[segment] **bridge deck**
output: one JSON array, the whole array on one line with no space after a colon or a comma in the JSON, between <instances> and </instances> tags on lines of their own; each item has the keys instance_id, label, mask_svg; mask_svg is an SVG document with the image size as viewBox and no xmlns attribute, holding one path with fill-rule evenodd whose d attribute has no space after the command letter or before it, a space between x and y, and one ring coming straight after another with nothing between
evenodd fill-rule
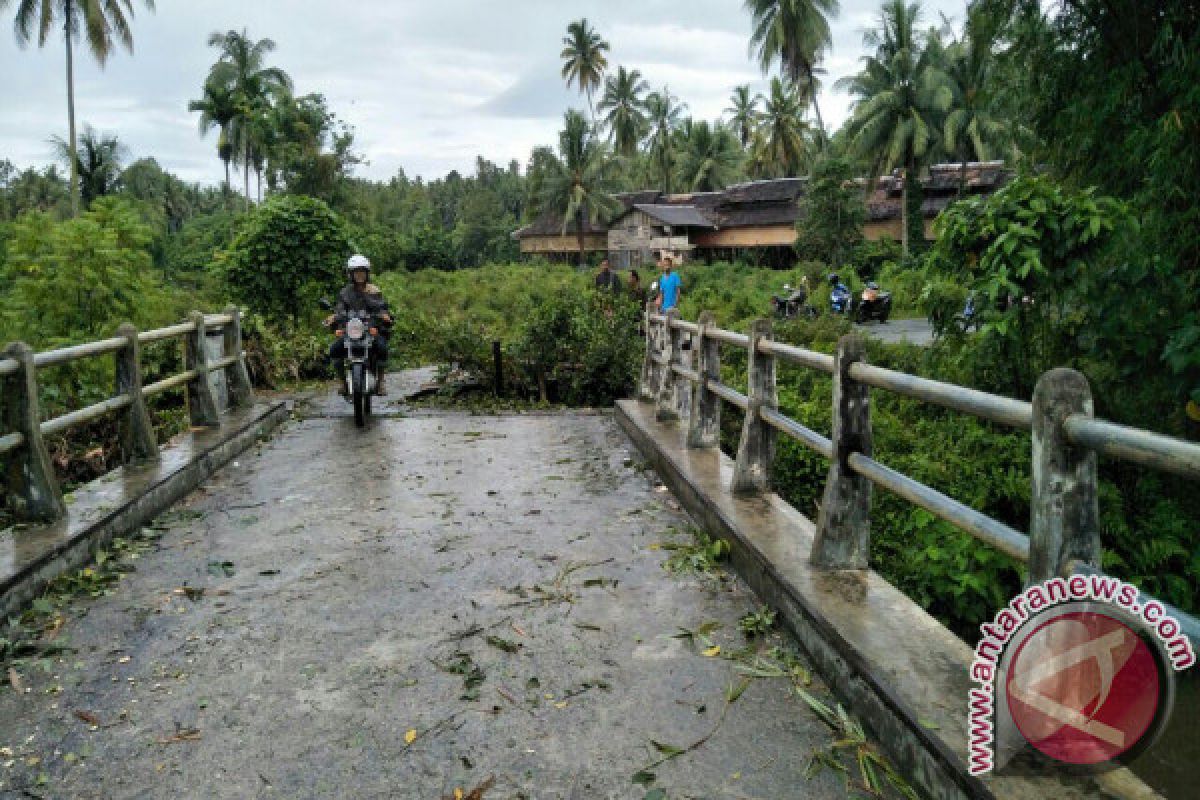
<instances>
[{"instance_id":1,"label":"bridge deck","mask_svg":"<svg viewBox=\"0 0 1200 800\"><path fill-rule=\"evenodd\" d=\"M668 552L658 547L687 521L643 473L628 465L629 445L608 415L474 416L424 414L375 420L365 436L337 416L304 419L221 473L170 516L170 527L111 595L75 604L59 637L75 651L19 676L29 692L0 691L0 752L0 796L24 786L38 796L71 798L450 797L496 778L487 798L642 798L648 789L630 782L635 772L661 756L651 741L682 748L713 732L705 744L652 770L669 798L845 797L844 779L826 770L810 781L802 775L811 755L830 746L831 734L783 680L755 680L722 716L728 686L740 682L733 662L704 654L672 634L713 620L723 656L745 645L736 620L757 602L738 579L680 578L661 568Z\"/></svg>"}]
</instances>

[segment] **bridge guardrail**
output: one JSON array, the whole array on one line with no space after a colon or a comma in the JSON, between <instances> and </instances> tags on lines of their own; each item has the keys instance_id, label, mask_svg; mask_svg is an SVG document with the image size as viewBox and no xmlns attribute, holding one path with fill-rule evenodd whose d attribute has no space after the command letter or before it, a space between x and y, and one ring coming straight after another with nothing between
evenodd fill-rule
<instances>
[{"instance_id":1,"label":"bridge guardrail","mask_svg":"<svg viewBox=\"0 0 1200 800\"><path fill-rule=\"evenodd\" d=\"M122 458L126 463L158 459L158 441L144 400L160 393L185 386L190 423L199 428L219 425L219 404L208 377L211 372L224 371L229 391L229 407L239 407L252 403L253 393L242 350L240 311L232 305L220 314L191 313L187 322L140 333L132 324L122 324L113 338L37 353L21 341L9 345L0 355L0 459L6 460L10 488L16 499L13 510L17 521L52 521L65 515L65 506L43 438L112 413L121 412L119 424ZM116 359L116 393L108 399L48 420L41 420L38 369L110 354ZM184 343L184 371L148 385L142 384L141 345L180 338ZM221 357L210 361L206 340L210 330L222 332Z\"/></svg>"},{"instance_id":2,"label":"bridge guardrail","mask_svg":"<svg viewBox=\"0 0 1200 800\"><path fill-rule=\"evenodd\" d=\"M868 565L870 534L868 519L872 485L885 488L1027 565L1030 584L1075 574L1102 575L1097 485L1097 456L1101 455L1200 480L1200 444L1095 418L1089 385L1083 374L1071 369L1051 369L1038 380L1032 403L867 364L863 339L854 333L840 338L833 356L774 341L769 320L756 320L749 335L717 328L714 315L705 311L694 324L680 319L675 309L661 315L648 306L645 315L646 346L638 397L656 404L656 419L666 421L688 416L688 447L701 448L719 446L721 400L745 412L730 491L755 494L767 489L776 435L781 432L831 461L810 559L827 569L865 569ZM1032 433L1033 464L1030 533L1021 532L872 458L869 389L888 391ZM776 364L780 361L833 376L833 437L826 437L780 412L776 398ZM720 345L735 346L748 354L748 391L745 395L720 380ZM1195 644L1200 642L1200 620L1162 603ZM683 362L681 343L685 333L692 337L690 350L698 361L693 368Z\"/></svg>"}]
</instances>

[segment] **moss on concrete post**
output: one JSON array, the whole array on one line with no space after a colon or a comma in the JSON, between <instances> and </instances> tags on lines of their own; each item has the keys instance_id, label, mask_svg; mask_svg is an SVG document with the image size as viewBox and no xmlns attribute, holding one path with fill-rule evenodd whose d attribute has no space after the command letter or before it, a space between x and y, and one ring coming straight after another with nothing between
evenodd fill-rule
<instances>
[{"instance_id":1,"label":"moss on concrete post","mask_svg":"<svg viewBox=\"0 0 1200 800\"><path fill-rule=\"evenodd\" d=\"M148 412L142 392L143 382L140 360L140 346L137 329L129 322L118 327L117 336L126 339L127 345L115 354L116 391L118 395L127 395L132 403L119 418L118 429L123 461L127 463L135 461L155 460L160 456L151 418Z\"/></svg>"},{"instance_id":2,"label":"moss on concrete post","mask_svg":"<svg viewBox=\"0 0 1200 800\"><path fill-rule=\"evenodd\" d=\"M25 439L22 445L5 456L8 489L11 494L10 508L15 519L22 522L54 521L65 515L66 508L41 431L41 417L36 369L33 350L25 343L14 343L4 351L4 355L19 363L18 371L0 378L0 431L20 433Z\"/></svg>"},{"instance_id":3,"label":"moss on concrete post","mask_svg":"<svg viewBox=\"0 0 1200 800\"><path fill-rule=\"evenodd\" d=\"M184 337L185 345L185 370L195 370L197 374L188 382L186 395L191 425L199 427L214 427L219 425L219 413L216 397L208 378L208 354L206 346L206 326L204 314L194 310L189 316L189 321L195 328Z\"/></svg>"},{"instance_id":4,"label":"moss on concrete post","mask_svg":"<svg viewBox=\"0 0 1200 800\"><path fill-rule=\"evenodd\" d=\"M693 346L697 359L696 370L700 379L692 388L692 399L687 440L687 446L691 448L711 448L719 446L721 399L706 387L706 379L720 381L720 355L719 342L707 335L708 329L716 326L715 316L710 310L701 313L698 320L699 334L695 337Z\"/></svg>"},{"instance_id":5,"label":"moss on concrete post","mask_svg":"<svg viewBox=\"0 0 1200 800\"><path fill-rule=\"evenodd\" d=\"M852 453L859 453L870 458L873 450L868 387L852 380L849 374L851 364L865 360L866 350L865 342L860 336L852 334L840 338L837 345L833 386L832 459L820 509L811 559L815 566L831 569L864 569L868 567L870 538L869 510L871 502L872 486L869 480L850 469L847 460Z\"/></svg>"},{"instance_id":6,"label":"moss on concrete post","mask_svg":"<svg viewBox=\"0 0 1200 800\"><path fill-rule=\"evenodd\" d=\"M746 412L734 468L731 489L734 493L743 494L761 493L769 487L770 470L775 452L776 430L761 418L761 409L777 409L777 394L775 357L758 352L759 341L772 339L772 325L770 319L758 319L753 322L749 336L748 357L748 408Z\"/></svg>"},{"instance_id":7,"label":"moss on concrete post","mask_svg":"<svg viewBox=\"0 0 1200 800\"><path fill-rule=\"evenodd\" d=\"M655 401L657 396L656 364L654 358L657 354L657 340L655 326L650 319L654 307L648 302L643 312L643 324L645 335L645 350L638 390L639 398L644 401Z\"/></svg>"},{"instance_id":8,"label":"moss on concrete post","mask_svg":"<svg viewBox=\"0 0 1200 800\"><path fill-rule=\"evenodd\" d=\"M230 408L245 407L253 402L253 389L243 356L243 348L241 328L241 311L235 304L226 307L225 313L233 319L223 328L223 350L226 357L233 356L237 359L226 371Z\"/></svg>"},{"instance_id":9,"label":"moss on concrete post","mask_svg":"<svg viewBox=\"0 0 1200 800\"><path fill-rule=\"evenodd\" d=\"M1099 568L1101 552L1097 486L1097 456L1091 449L1071 445L1062 426L1067 417L1073 415L1092 416L1095 410L1087 378L1075 370L1058 368L1043 374L1036 385L1033 397L1033 481L1031 502L1029 583L1038 583L1066 573L1074 560Z\"/></svg>"},{"instance_id":10,"label":"moss on concrete post","mask_svg":"<svg viewBox=\"0 0 1200 800\"><path fill-rule=\"evenodd\" d=\"M680 417L676 386L681 377L671 368L681 363L681 331L671 327L672 323L679 318L678 309L672 308L665 313L665 320L663 324L663 341L666 346L667 365L660 365L660 376L657 393L656 418L660 421L669 421L676 420Z\"/></svg>"}]
</instances>

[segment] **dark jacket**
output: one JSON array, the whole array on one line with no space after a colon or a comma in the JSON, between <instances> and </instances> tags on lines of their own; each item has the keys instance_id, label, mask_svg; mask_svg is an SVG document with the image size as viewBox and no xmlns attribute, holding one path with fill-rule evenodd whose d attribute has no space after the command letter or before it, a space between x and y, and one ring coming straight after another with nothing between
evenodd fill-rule
<instances>
[{"instance_id":1,"label":"dark jacket","mask_svg":"<svg viewBox=\"0 0 1200 800\"><path fill-rule=\"evenodd\" d=\"M388 304L376 287L368 283L365 291L359 291L352 283L344 287L339 294L334 313L341 315L351 311L366 311L373 315L378 315L388 311Z\"/></svg>"}]
</instances>

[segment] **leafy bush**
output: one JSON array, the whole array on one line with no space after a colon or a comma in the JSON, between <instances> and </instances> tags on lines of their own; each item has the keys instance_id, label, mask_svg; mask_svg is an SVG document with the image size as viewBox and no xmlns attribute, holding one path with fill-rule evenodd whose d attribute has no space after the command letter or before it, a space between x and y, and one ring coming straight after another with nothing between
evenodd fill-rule
<instances>
[{"instance_id":1,"label":"leafy bush","mask_svg":"<svg viewBox=\"0 0 1200 800\"><path fill-rule=\"evenodd\" d=\"M801 260L819 261L840 269L850 263L854 254L863 241L862 229L866 219L866 209L861 189L853 182L858 175L856 167L846 160L837 158L825 158L814 166L811 185L801 201L800 218L796 225L797 235L794 247Z\"/></svg>"},{"instance_id":2,"label":"leafy bush","mask_svg":"<svg viewBox=\"0 0 1200 800\"><path fill-rule=\"evenodd\" d=\"M224 276L238 301L276 323L289 321L295 326L303 316L312 316L319 298L336 290L344 280L344 264L351 252L348 229L343 220L322 201L302 196L277 195L247 215L224 261Z\"/></svg>"}]
</instances>

